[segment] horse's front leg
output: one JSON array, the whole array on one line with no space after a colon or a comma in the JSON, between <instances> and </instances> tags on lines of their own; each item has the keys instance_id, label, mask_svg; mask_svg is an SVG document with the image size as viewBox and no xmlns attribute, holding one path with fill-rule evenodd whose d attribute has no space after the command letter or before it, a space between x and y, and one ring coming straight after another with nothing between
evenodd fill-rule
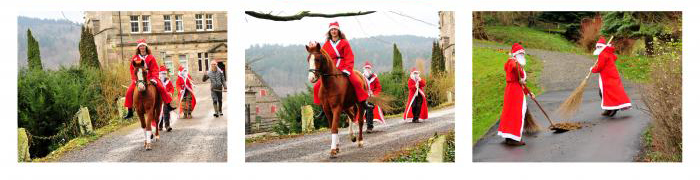
<instances>
[{"instance_id":1,"label":"horse's front leg","mask_svg":"<svg viewBox=\"0 0 700 180\"><path fill-rule=\"evenodd\" d=\"M356 115L355 117L358 121L358 126L359 130L358 134L359 138L358 147L362 148L363 146L363 128L364 120L363 122L364 114L364 110L365 112L363 105L357 105L356 107L357 112L354 114Z\"/></svg>"},{"instance_id":2,"label":"horse's front leg","mask_svg":"<svg viewBox=\"0 0 700 180\"><path fill-rule=\"evenodd\" d=\"M339 148L338 129L340 117L341 109L340 107L336 107L332 109L333 118L332 116L331 127L331 147L330 156L331 158L335 158L340 151Z\"/></svg>"}]
</instances>

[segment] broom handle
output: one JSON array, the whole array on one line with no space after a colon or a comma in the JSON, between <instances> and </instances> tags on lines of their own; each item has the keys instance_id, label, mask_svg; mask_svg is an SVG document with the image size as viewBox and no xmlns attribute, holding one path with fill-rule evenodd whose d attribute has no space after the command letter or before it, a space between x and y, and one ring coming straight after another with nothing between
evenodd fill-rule
<instances>
[{"instance_id":1,"label":"broom handle","mask_svg":"<svg viewBox=\"0 0 700 180\"><path fill-rule=\"evenodd\" d=\"M553 121L550 119L548 115L539 103L532 95L532 94L529 90L526 85L520 84L520 80L521 78L519 74L520 74L520 69L524 70L516 61L516 67L518 68L518 72L516 72L516 73L518 77L518 82L521 87L523 90L523 92L528 92L527 95L528 96L533 100L545 116L552 126L554 125Z\"/></svg>"}]
</instances>

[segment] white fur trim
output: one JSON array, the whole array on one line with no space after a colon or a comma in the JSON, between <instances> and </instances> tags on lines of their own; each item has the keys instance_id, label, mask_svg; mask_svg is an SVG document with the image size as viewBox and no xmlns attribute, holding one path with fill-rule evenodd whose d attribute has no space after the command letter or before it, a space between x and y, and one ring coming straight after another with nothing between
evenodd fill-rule
<instances>
[{"instance_id":1,"label":"white fur trim","mask_svg":"<svg viewBox=\"0 0 700 180\"><path fill-rule=\"evenodd\" d=\"M417 93L415 93L410 102L408 107L404 113L404 120L407 120L407 113L412 110L412 105L416 98L418 94L420 94L424 97L423 100L426 101L427 99L422 91L419 87L420 80L416 82ZM418 116L420 121L420 114L418 115L413 114L415 115L413 116Z\"/></svg>"},{"instance_id":2,"label":"white fur trim","mask_svg":"<svg viewBox=\"0 0 700 180\"><path fill-rule=\"evenodd\" d=\"M630 107L631 107L631 103L625 103L620 105L614 106L604 106L604 92L602 79L599 75L599 87L601 91L601 108L604 110L616 110L625 108Z\"/></svg>"},{"instance_id":3,"label":"white fur trim","mask_svg":"<svg viewBox=\"0 0 700 180\"><path fill-rule=\"evenodd\" d=\"M149 45L146 43L138 43L137 46L138 47L142 45L147 46Z\"/></svg>"},{"instance_id":4,"label":"white fur trim","mask_svg":"<svg viewBox=\"0 0 700 180\"><path fill-rule=\"evenodd\" d=\"M498 134L496 134L504 138L509 138L517 141L521 141L521 137L519 137L509 133L504 133L500 131L498 131Z\"/></svg>"},{"instance_id":5,"label":"white fur trim","mask_svg":"<svg viewBox=\"0 0 700 180\"><path fill-rule=\"evenodd\" d=\"M334 41L330 40L331 45L333 49L336 54L337 57L341 57L341 56L338 50L337 49L337 45L343 40L339 40L336 42L332 42ZM338 58L336 64L336 68L339 67L340 63L340 61L343 59Z\"/></svg>"},{"instance_id":6,"label":"white fur trim","mask_svg":"<svg viewBox=\"0 0 700 180\"><path fill-rule=\"evenodd\" d=\"M343 73L350 75L351 73L350 72L346 70L342 70Z\"/></svg>"},{"instance_id":7,"label":"white fur trim","mask_svg":"<svg viewBox=\"0 0 700 180\"><path fill-rule=\"evenodd\" d=\"M523 53L524 54L525 54L525 50L523 49L521 49L513 53L510 53L511 57L513 57L517 54Z\"/></svg>"},{"instance_id":8,"label":"white fur trim","mask_svg":"<svg viewBox=\"0 0 700 180\"><path fill-rule=\"evenodd\" d=\"M377 76L370 76L373 78L369 79L368 80L368 84L369 84L376 80L377 78Z\"/></svg>"},{"instance_id":9,"label":"white fur trim","mask_svg":"<svg viewBox=\"0 0 700 180\"><path fill-rule=\"evenodd\" d=\"M334 28L339 30L339 26L335 25L331 25L330 27L329 25L329 30L333 29Z\"/></svg>"}]
</instances>

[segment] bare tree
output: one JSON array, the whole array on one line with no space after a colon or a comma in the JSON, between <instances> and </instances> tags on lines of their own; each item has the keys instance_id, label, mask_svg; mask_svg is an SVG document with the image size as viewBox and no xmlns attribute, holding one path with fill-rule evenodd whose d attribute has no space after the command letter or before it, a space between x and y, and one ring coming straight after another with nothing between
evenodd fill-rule
<instances>
[{"instance_id":1,"label":"bare tree","mask_svg":"<svg viewBox=\"0 0 700 180\"><path fill-rule=\"evenodd\" d=\"M274 15L270 13L264 13L253 11L245 11L245 14L256 18L269 20L276 21L289 21L300 20L306 17L314 17L331 18L338 17L357 16L371 14L377 11L367 11L349 12L329 14L319 13L315 13L308 11L302 11L294 15L286 16Z\"/></svg>"}]
</instances>

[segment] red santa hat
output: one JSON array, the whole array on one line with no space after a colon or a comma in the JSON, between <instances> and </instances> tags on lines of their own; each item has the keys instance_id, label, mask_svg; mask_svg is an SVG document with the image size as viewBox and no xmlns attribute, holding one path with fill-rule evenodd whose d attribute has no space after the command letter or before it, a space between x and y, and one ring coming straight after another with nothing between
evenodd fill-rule
<instances>
[{"instance_id":1,"label":"red santa hat","mask_svg":"<svg viewBox=\"0 0 700 180\"><path fill-rule=\"evenodd\" d=\"M147 44L145 39L140 39L136 41L137 45L137 47L142 46L140 45L148 46L148 44Z\"/></svg>"},{"instance_id":2,"label":"red santa hat","mask_svg":"<svg viewBox=\"0 0 700 180\"><path fill-rule=\"evenodd\" d=\"M599 40L597 41L596 46L606 46L607 44L605 38L601 36Z\"/></svg>"},{"instance_id":3,"label":"red santa hat","mask_svg":"<svg viewBox=\"0 0 700 180\"><path fill-rule=\"evenodd\" d=\"M180 70L178 71L183 71L184 70L184 66L180 65L178 69Z\"/></svg>"},{"instance_id":4,"label":"red santa hat","mask_svg":"<svg viewBox=\"0 0 700 180\"><path fill-rule=\"evenodd\" d=\"M329 30L334 28L339 30L339 23L336 21L329 24Z\"/></svg>"},{"instance_id":5,"label":"red santa hat","mask_svg":"<svg viewBox=\"0 0 700 180\"><path fill-rule=\"evenodd\" d=\"M367 68L373 69L373 65L370 61L366 61L364 67Z\"/></svg>"},{"instance_id":6,"label":"red santa hat","mask_svg":"<svg viewBox=\"0 0 700 180\"><path fill-rule=\"evenodd\" d=\"M417 72L420 73L420 71L417 71L419 70L415 67L414 66L411 70L411 73Z\"/></svg>"},{"instance_id":7,"label":"red santa hat","mask_svg":"<svg viewBox=\"0 0 700 180\"><path fill-rule=\"evenodd\" d=\"M523 53L524 55L525 51L524 48L518 43L514 43L512 46L512 48L510 54L511 56L515 56L517 54Z\"/></svg>"},{"instance_id":8,"label":"red santa hat","mask_svg":"<svg viewBox=\"0 0 700 180\"><path fill-rule=\"evenodd\" d=\"M165 65L161 65L160 68L160 72L167 72L168 70L166 66Z\"/></svg>"}]
</instances>

